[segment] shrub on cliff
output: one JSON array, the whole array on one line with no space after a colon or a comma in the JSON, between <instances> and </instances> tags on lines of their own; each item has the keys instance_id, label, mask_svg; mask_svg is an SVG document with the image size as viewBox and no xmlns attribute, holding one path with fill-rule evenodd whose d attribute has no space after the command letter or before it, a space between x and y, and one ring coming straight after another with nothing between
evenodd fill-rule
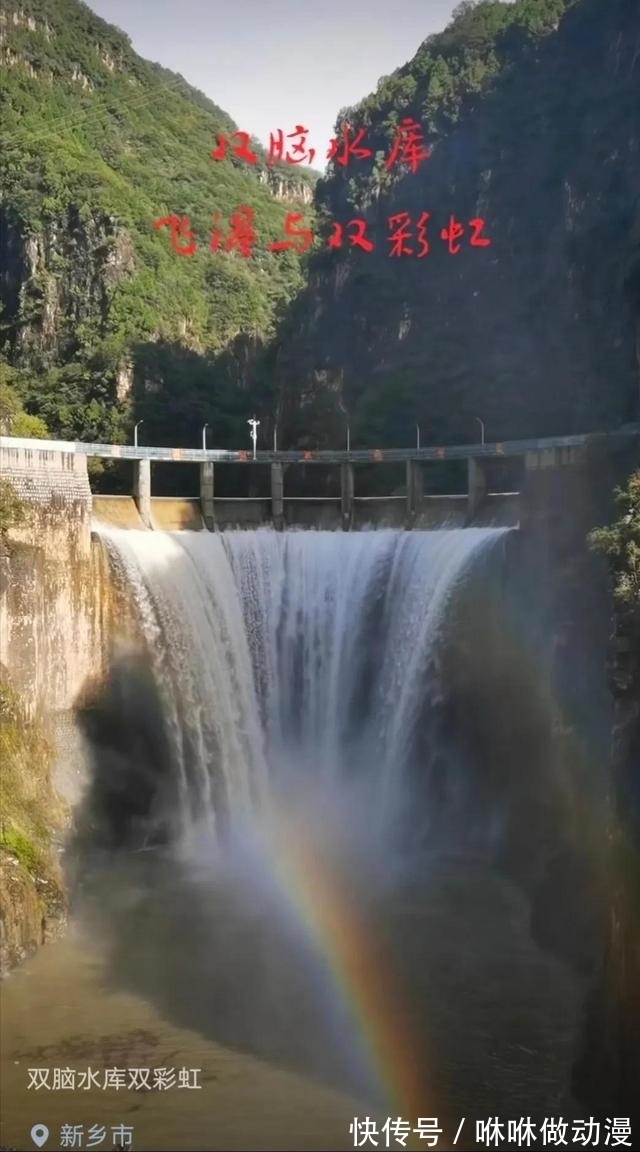
<instances>
[{"instance_id":1,"label":"shrub on cliff","mask_svg":"<svg viewBox=\"0 0 640 1152\"><path fill-rule=\"evenodd\" d=\"M0 664L0 761L2 768L0 775L0 846L12 851L20 845L17 855L22 855L33 864L43 854L49 826L59 815L59 806L53 794L49 772L52 750L50 742L37 723L29 719L18 694L13 686L5 669Z\"/></svg>"},{"instance_id":2,"label":"shrub on cliff","mask_svg":"<svg viewBox=\"0 0 640 1152\"><path fill-rule=\"evenodd\" d=\"M53 749L50 741L38 722L28 718L22 702L10 681L6 670L0 665L0 848L0 917L5 933L0 943L0 975L40 943L46 921L59 919L65 908L60 869L52 843L52 835L64 822L64 809L53 789L51 777Z\"/></svg>"},{"instance_id":3,"label":"shrub on cliff","mask_svg":"<svg viewBox=\"0 0 640 1152\"><path fill-rule=\"evenodd\" d=\"M620 516L613 525L595 530L590 534L590 542L593 548L607 557L614 580L614 594L619 605L637 608L640 604L640 469L631 476L626 487L616 491L616 502L620 510Z\"/></svg>"},{"instance_id":4,"label":"shrub on cliff","mask_svg":"<svg viewBox=\"0 0 640 1152\"><path fill-rule=\"evenodd\" d=\"M23 438L47 439L49 434L45 421L25 411L18 390L19 376L7 363L0 358L0 435ZM5 480L0 479L0 546L6 546L9 531L23 523L26 516L26 508L12 484Z\"/></svg>"},{"instance_id":5,"label":"shrub on cliff","mask_svg":"<svg viewBox=\"0 0 640 1152\"><path fill-rule=\"evenodd\" d=\"M24 521L26 514L25 507L12 484L4 480L0 480L0 544L6 546L9 532L12 528L20 525Z\"/></svg>"}]
</instances>

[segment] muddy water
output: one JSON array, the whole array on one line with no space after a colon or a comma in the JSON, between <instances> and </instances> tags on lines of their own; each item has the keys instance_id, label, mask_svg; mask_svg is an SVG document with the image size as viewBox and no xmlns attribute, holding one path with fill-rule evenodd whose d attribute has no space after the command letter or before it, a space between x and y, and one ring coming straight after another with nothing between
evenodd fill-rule
<instances>
[{"instance_id":1,"label":"muddy water","mask_svg":"<svg viewBox=\"0 0 640 1152\"><path fill-rule=\"evenodd\" d=\"M214 889L196 891L175 871L142 856L137 871L110 869L86 894L81 923L62 941L48 946L2 985L0 1148L31 1149L29 1134L34 1123L46 1124L53 1136L45 1148L58 1148L61 1124L84 1125L85 1137L91 1125L133 1125L133 1150L180 1150L345 1149L355 1146L349 1130L354 1117L374 1116L380 1129L386 1118L370 1098L349 1086L301 968L263 922L217 901ZM466 1116L464 1135L457 1148L475 1149L475 1122L482 1120L581 1116L570 1094L571 1071L581 1019L583 990L565 966L536 947L530 937L528 905L520 893L491 870L448 861L421 888L401 892L379 920L392 958L400 1001L410 1006L418 1037L428 1054L429 1077L424 1086L424 1113L437 1116L444 1131L437 1148L450 1148L459 1121ZM85 1072L88 1067L102 1072L105 1068L200 1068L201 1090L135 1091L96 1088L53 1091L28 1089L28 1068L67 1068Z\"/></svg>"},{"instance_id":2,"label":"muddy water","mask_svg":"<svg viewBox=\"0 0 640 1152\"><path fill-rule=\"evenodd\" d=\"M100 1147L113 1149L112 1128L122 1124L134 1127L132 1147L139 1152L162 1152L169 1149L194 1150L345 1149L354 1145L348 1125L363 1107L340 1093L203 1038L197 1032L173 1026L142 998L105 988L105 965L87 940L75 930L64 940L48 946L3 983L1 993L0 1148L33 1149L29 1133L34 1124L46 1124L51 1134L45 1149L58 1149L61 1125L84 1125L84 1148L91 1125L106 1126L107 1138ZM54 1091L28 1089L28 1068L102 1069L107 1068L200 1068L201 1090L133 1091L97 1088Z\"/></svg>"}]
</instances>

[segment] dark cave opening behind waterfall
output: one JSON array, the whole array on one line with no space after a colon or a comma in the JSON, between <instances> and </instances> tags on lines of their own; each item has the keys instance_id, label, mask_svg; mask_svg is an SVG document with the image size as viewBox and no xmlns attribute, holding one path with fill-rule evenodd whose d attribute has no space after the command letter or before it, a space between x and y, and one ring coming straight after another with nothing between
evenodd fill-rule
<instances>
[{"instance_id":1,"label":"dark cave opening behind waterfall","mask_svg":"<svg viewBox=\"0 0 640 1152\"><path fill-rule=\"evenodd\" d=\"M425 1106L436 1099L442 1112L519 1117L571 1112L571 1074L597 917L576 894L586 890L588 863L564 844L567 797L556 777L552 711L535 658L509 620L510 553L517 533L490 528L429 532L157 533L104 529L101 534L116 577L132 604L136 635L118 646L108 681L78 709L93 770L68 860L77 881L76 912L104 944L110 980L153 999L168 1017L215 1039L385 1103L389 1096L358 1023L358 988L340 989L339 942L319 932L312 900L303 901L307 847L321 875L331 874L336 904L356 906L366 928L359 945L373 963L381 940L400 1002L415 1022L419 1062L425 1071ZM568 882L544 924L553 948L534 931L536 891L543 888L546 864L565 853ZM286 848L290 833L305 845L305 857L291 857Z\"/></svg>"}]
</instances>

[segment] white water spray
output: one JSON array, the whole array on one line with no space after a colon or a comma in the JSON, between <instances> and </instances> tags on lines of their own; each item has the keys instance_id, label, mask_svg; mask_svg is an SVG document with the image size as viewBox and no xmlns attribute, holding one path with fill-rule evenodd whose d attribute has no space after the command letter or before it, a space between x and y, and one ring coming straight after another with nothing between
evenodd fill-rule
<instances>
[{"instance_id":1,"label":"white water spray","mask_svg":"<svg viewBox=\"0 0 640 1152\"><path fill-rule=\"evenodd\" d=\"M406 800L404 784L417 717L429 683L437 687L437 650L450 599L474 562L503 535L503 530L476 529L424 532L380 531L359 533L243 531L221 533L169 533L100 529L116 563L123 567L135 602L164 705L181 785L185 820L214 825L222 802L233 821L263 808L272 790L303 791L346 799L353 788L366 798L367 820L378 835L398 817Z\"/></svg>"}]
</instances>

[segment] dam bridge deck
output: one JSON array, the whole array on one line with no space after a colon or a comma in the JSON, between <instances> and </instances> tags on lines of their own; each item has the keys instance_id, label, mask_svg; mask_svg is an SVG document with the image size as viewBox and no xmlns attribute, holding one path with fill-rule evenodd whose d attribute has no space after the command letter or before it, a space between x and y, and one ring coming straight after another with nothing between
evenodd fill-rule
<instances>
[{"instance_id":1,"label":"dam bridge deck","mask_svg":"<svg viewBox=\"0 0 640 1152\"><path fill-rule=\"evenodd\" d=\"M95 511L124 524L129 520L123 501L128 501L135 520L148 528L195 528L255 527L266 524L282 527L350 528L382 525L428 527L444 521L457 525L485 523L518 524L520 512L520 492L491 492L491 464L496 461L521 460L524 478L532 474L578 464L595 454L615 452L617 447L640 443L640 424L630 424L614 431L490 443L404 448L260 451L110 444L76 441L38 440L0 436L0 474L17 470L23 475L62 467L86 470L86 459L129 460L134 464L133 497L94 496ZM214 473L219 465L267 465L270 469L270 495L237 497L221 496L215 494ZM284 474L290 465L328 465L340 468L340 496L305 496L284 494ZM182 499L152 496L151 463L183 463L200 465L200 495ZM405 483L400 490L384 496L363 496L355 493L354 472L356 465L405 464ZM425 465L448 463L452 461L467 462L466 493L439 495L425 491Z\"/></svg>"},{"instance_id":2,"label":"dam bridge deck","mask_svg":"<svg viewBox=\"0 0 640 1152\"><path fill-rule=\"evenodd\" d=\"M42 452L53 451L83 455L90 458L164 462L250 464L283 464L287 463L335 465L345 463L394 463L522 457L543 452L596 448L600 446L610 446L612 442L640 437L640 424L629 424L612 431L488 443L406 448L373 448L367 449L262 451L215 449L114 444L78 441L40 440L0 436L0 448L11 448Z\"/></svg>"}]
</instances>

